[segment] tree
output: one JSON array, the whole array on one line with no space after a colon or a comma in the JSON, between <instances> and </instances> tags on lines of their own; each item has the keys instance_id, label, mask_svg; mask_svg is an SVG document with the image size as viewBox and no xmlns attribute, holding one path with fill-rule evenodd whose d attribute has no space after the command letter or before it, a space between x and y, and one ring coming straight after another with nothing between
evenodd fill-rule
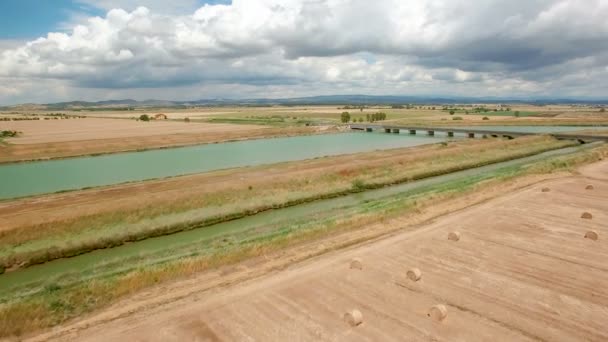
<instances>
[{"instance_id":1,"label":"tree","mask_svg":"<svg viewBox=\"0 0 608 342\"><path fill-rule=\"evenodd\" d=\"M150 121L150 117L146 114L142 114L139 118L139 120L144 121Z\"/></svg>"},{"instance_id":2,"label":"tree","mask_svg":"<svg viewBox=\"0 0 608 342\"><path fill-rule=\"evenodd\" d=\"M359 122L363 122L364 121L363 117L359 117Z\"/></svg>"},{"instance_id":3,"label":"tree","mask_svg":"<svg viewBox=\"0 0 608 342\"><path fill-rule=\"evenodd\" d=\"M371 122L370 119L370 114L366 114L366 120L367 122Z\"/></svg>"},{"instance_id":4,"label":"tree","mask_svg":"<svg viewBox=\"0 0 608 342\"><path fill-rule=\"evenodd\" d=\"M519 111L515 111L514 114L515 117L519 117L520 116L520 112Z\"/></svg>"},{"instance_id":5,"label":"tree","mask_svg":"<svg viewBox=\"0 0 608 342\"><path fill-rule=\"evenodd\" d=\"M348 123L350 120L350 114L347 112L343 112L341 115L341 122L344 123Z\"/></svg>"},{"instance_id":6,"label":"tree","mask_svg":"<svg viewBox=\"0 0 608 342\"><path fill-rule=\"evenodd\" d=\"M600 111L601 113L602 111L602 113L606 111L606 109L605 108L601 108Z\"/></svg>"},{"instance_id":7,"label":"tree","mask_svg":"<svg viewBox=\"0 0 608 342\"><path fill-rule=\"evenodd\" d=\"M454 110L450 110L449 113L450 115L454 115L455 113L455 111Z\"/></svg>"}]
</instances>

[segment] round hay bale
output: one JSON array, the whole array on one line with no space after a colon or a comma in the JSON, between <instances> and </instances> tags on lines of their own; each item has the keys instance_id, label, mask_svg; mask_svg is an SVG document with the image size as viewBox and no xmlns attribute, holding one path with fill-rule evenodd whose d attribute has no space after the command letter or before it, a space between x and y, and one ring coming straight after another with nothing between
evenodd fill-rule
<instances>
[{"instance_id":1,"label":"round hay bale","mask_svg":"<svg viewBox=\"0 0 608 342\"><path fill-rule=\"evenodd\" d=\"M419 268L412 268L407 271L407 277L412 281L419 281L421 278L422 274Z\"/></svg>"},{"instance_id":2,"label":"round hay bale","mask_svg":"<svg viewBox=\"0 0 608 342\"><path fill-rule=\"evenodd\" d=\"M345 313L343 317L345 322L354 327L359 325L363 322L362 318L362 314L358 309L357 311L356 309L349 312Z\"/></svg>"},{"instance_id":3,"label":"round hay bale","mask_svg":"<svg viewBox=\"0 0 608 342\"><path fill-rule=\"evenodd\" d=\"M350 267L351 269L355 269L362 270L363 266L362 264L362 260L359 258L353 258L350 263Z\"/></svg>"},{"instance_id":4,"label":"round hay bale","mask_svg":"<svg viewBox=\"0 0 608 342\"><path fill-rule=\"evenodd\" d=\"M599 236L597 232L592 230L588 230L590 231L587 231L584 237L591 240L596 241L598 240Z\"/></svg>"},{"instance_id":5,"label":"round hay bale","mask_svg":"<svg viewBox=\"0 0 608 342\"><path fill-rule=\"evenodd\" d=\"M581 218L586 219L592 219L593 217L593 215L592 214L588 212L584 212L581 216Z\"/></svg>"},{"instance_id":6,"label":"round hay bale","mask_svg":"<svg viewBox=\"0 0 608 342\"><path fill-rule=\"evenodd\" d=\"M427 315L433 319L434 320L440 322L444 320L447 316L447 309L445 305L439 304L434 306L432 306Z\"/></svg>"},{"instance_id":7,"label":"round hay bale","mask_svg":"<svg viewBox=\"0 0 608 342\"><path fill-rule=\"evenodd\" d=\"M594 188L594 186L592 185L587 185L585 189L588 190L593 190Z\"/></svg>"},{"instance_id":8,"label":"round hay bale","mask_svg":"<svg viewBox=\"0 0 608 342\"><path fill-rule=\"evenodd\" d=\"M540 190L543 192L550 192L550 188L546 187L544 187Z\"/></svg>"},{"instance_id":9,"label":"round hay bale","mask_svg":"<svg viewBox=\"0 0 608 342\"><path fill-rule=\"evenodd\" d=\"M454 232L450 232L448 235L448 240L455 241L459 241L461 236L459 232L455 231Z\"/></svg>"}]
</instances>

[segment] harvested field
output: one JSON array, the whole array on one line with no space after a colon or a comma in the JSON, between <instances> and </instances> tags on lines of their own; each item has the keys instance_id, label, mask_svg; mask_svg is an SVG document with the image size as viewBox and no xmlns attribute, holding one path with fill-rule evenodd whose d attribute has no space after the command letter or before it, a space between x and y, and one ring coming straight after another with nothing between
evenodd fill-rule
<instances>
[{"instance_id":1,"label":"harvested field","mask_svg":"<svg viewBox=\"0 0 608 342\"><path fill-rule=\"evenodd\" d=\"M44 120L34 121L9 121L1 123L2 129L16 130L24 133L18 138L6 139L13 144L33 144L78 141L157 136L162 135L202 133L209 134L224 133L229 131L242 132L264 129L264 126L246 125L209 124L204 123L169 121L165 120L144 122L145 121L91 118L83 119Z\"/></svg>"},{"instance_id":2,"label":"harvested field","mask_svg":"<svg viewBox=\"0 0 608 342\"><path fill-rule=\"evenodd\" d=\"M28 121L8 121L1 124L2 129L16 130L24 133L16 138L4 139L9 145L0 145L0 162L9 162L27 160L57 158L158 148L247 139L317 133L321 131L329 131L327 127L301 127L279 128L256 125L242 125L192 122L188 123L173 121L153 121L147 122L131 120L88 118L83 119Z\"/></svg>"},{"instance_id":3,"label":"harvested field","mask_svg":"<svg viewBox=\"0 0 608 342\"><path fill-rule=\"evenodd\" d=\"M113 315L111 310L121 311L127 303L38 338L89 341L126 340L327 340L351 340L538 341L608 341L608 271L604 261L608 256L608 244L584 238L586 230L606 233L608 214L608 161L580 169L581 175L546 181L446 216L412 230L402 231L388 237L324 255L267 275L244 283L201 291L158 307L146 307L125 317ZM344 323L344 314L356 308L362 313L362 324L353 326ZM428 316L432 307L443 304L448 315L440 322ZM408 267L419 267L425 276L418 282L407 281ZM349 262L354 258L365 260L365 268L356 271L349 268ZM463 233L458 244L446 239L447 234L456 228ZM597 213L597 220L580 220L579 215L584 209ZM240 265L233 272L256 274L254 265ZM186 287L200 288L201 282L184 282ZM139 300L152 301L155 296L148 294ZM594 191L584 190L590 182L596 187ZM544 194L539 190L546 186L553 190Z\"/></svg>"}]
</instances>

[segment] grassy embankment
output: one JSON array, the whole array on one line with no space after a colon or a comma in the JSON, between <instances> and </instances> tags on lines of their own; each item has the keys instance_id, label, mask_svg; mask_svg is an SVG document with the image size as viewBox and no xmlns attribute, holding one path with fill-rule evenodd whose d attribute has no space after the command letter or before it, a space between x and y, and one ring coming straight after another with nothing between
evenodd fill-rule
<instances>
[{"instance_id":1,"label":"grassy embankment","mask_svg":"<svg viewBox=\"0 0 608 342\"><path fill-rule=\"evenodd\" d=\"M375 163L358 163L353 166L326 172L327 168L301 177L276 177L252 187L240 182L222 190L203 193L195 193L186 198L168 198L134 209L92 215L28 226L0 232L0 265L7 269L15 266L22 267L46 262L54 259L74 256L99 249L115 247L126 243L169 234L240 218L268 210L286 207L317 200L337 197L352 193L410 181L521 157L575 144L569 141L557 141L548 137L526 137L513 140L464 141L452 143L444 143L419 149L418 153L406 154L410 149L395 150L390 158L383 159Z\"/></svg>"},{"instance_id":2,"label":"grassy embankment","mask_svg":"<svg viewBox=\"0 0 608 342\"><path fill-rule=\"evenodd\" d=\"M118 273L100 273L98 277L86 280L74 279L70 282L46 284L36 291L31 288L24 292L16 290L2 295L0 307L0 337L16 335L55 325L107 305L126 295L132 294L147 287L212 268L233 263L332 235L360 229L372 223L406 215L415 215L431 206L469 194L486 191L492 191L492 187L522 176L568 170L583 164L596 161L608 155L608 148L604 146L571 155L551 158L525 166L512 166L470 177L465 177L435 185L428 186L389 197L371 201L359 206L344 209L334 215L294 222L262 232L249 232L230 237L230 243L225 243L226 237L217 238L218 242L189 246L186 254L184 249L167 251L166 255L178 255L172 259L166 259L163 263L139 262L135 260L122 260L121 264L132 266ZM384 231L377 234L384 234L390 231Z\"/></svg>"}]
</instances>

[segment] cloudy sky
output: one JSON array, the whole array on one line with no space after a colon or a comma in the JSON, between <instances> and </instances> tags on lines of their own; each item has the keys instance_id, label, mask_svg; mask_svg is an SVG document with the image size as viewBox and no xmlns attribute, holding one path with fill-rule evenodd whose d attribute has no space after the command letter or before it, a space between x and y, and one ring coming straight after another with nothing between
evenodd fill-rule
<instances>
[{"instance_id":1,"label":"cloudy sky","mask_svg":"<svg viewBox=\"0 0 608 342\"><path fill-rule=\"evenodd\" d=\"M208 98L288 97L336 94L467 96L608 98L608 0L293 0L171 0L5 0L0 2L0 104L128 98L182 100Z\"/></svg>"}]
</instances>

